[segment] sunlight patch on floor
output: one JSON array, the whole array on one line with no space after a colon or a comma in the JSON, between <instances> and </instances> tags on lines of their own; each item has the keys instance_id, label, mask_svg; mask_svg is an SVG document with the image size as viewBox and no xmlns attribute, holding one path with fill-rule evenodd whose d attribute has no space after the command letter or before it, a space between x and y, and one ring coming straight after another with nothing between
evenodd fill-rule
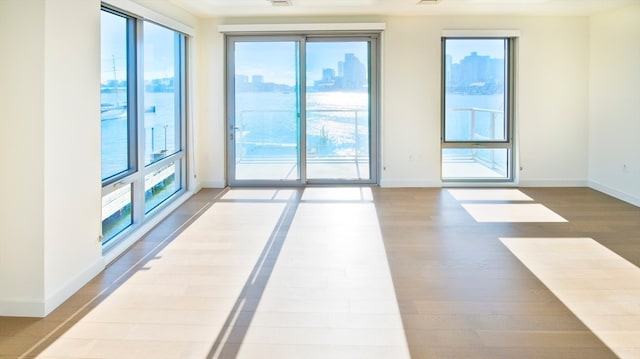
<instances>
[{"instance_id":1,"label":"sunlight patch on floor","mask_svg":"<svg viewBox=\"0 0 640 359\"><path fill-rule=\"evenodd\" d=\"M375 208L370 188L350 187L343 188L318 187L305 189L278 260L238 355L239 358L410 358L408 348Z\"/></svg>"},{"instance_id":2,"label":"sunlight patch on floor","mask_svg":"<svg viewBox=\"0 0 640 359\"><path fill-rule=\"evenodd\" d=\"M591 238L499 238L504 245L570 309L583 323L621 358L640 358L640 269Z\"/></svg>"},{"instance_id":3,"label":"sunlight patch on floor","mask_svg":"<svg viewBox=\"0 0 640 359\"><path fill-rule=\"evenodd\" d=\"M304 192L301 200L306 201L373 201L373 195L371 189L367 187L307 187Z\"/></svg>"},{"instance_id":4,"label":"sunlight patch on floor","mask_svg":"<svg viewBox=\"0 0 640 359\"><path fill-rule=\"evenodd\" d=\"M227 357L240 358L410 358L409 352L370 188L317 188L281 190L231 189L164 248L138 268L129 279L113 290L95 308L75 322L37 356L41 358L157 358L162 357L185 358Z\"/></svg>"}]
</instances>

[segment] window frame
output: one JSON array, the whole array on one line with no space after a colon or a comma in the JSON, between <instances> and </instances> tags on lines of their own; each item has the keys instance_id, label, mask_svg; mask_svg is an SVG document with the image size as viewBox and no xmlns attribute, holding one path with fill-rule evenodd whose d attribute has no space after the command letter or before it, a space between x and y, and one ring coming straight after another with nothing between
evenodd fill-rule
<instances>
[{"instance_id":1,"label":"window frame","mask_svg":"<svg viewBox=\"0 0 640 359\"><path fill-rule=\"evenodd\" d=\"M136 155L138 144L137 126L138 128L136 110L138 106L138 96L135 90L137 87L137 66L138 51L135 45L137 33L138 22L136 18L127 14L102 5L101 10L117 16L123 17L126 21L126 58L127 69L126 72L127 88L126 92L127 102L127 127L128 141L127 148L128 168L124 170L107 177L102 177L102 184L103 188L114 183L123 181L138 170Z\"/></svg>"},{"instance_id":2,"label":"window frame","mask_svg":"<svg viewBox=\"0 0 640 359\"><path fill-rule=\"evenodd\" d=\"M164 208L187 191L188 187L187 175L188 171L188 141L187 127L188 115L188 71L189 35L158 22L120 10L103 3L100 10L117 15L127 19L127 79L128 149L129 168L127 170L102 179L102 198L127 186L131 188L131 223L121 230L108 238L102 237L103 253L106 252L142 225L146 223ZM175 72L174 76L175 96L174 112L176 129L180 133L175 138L175 152L145 165L145 116L144 48L144 23L152 23L174 32L174 60ZM177 190L161 200L152 207L147 209L146 193L150 190L145 188L145 177L173 164L175 166L174 181L177 182Z\"/></svg>"},{"instance_id":3,"label":"window frame","mask_svg":"<svg viewBox=\"0 0 640 359\"><path fill-rule=\"evenodd\" d=\"M325 25L319 24L316 30L289 29L288 25L274 26L268 25L264 30L244 25L220 25L220 31L225 34L225 76L226 112L225 117L227 162L226 169L227 183L236 186L292 186L342 184L378 184L381 177L380 155L382 146L380 137L381 117L381 94L382 31L385 27L378 24L366 24L360 29L360 24L352 27L348 24L330 24L331 31L323 29ZM299 141L298 170L300 174L296 180L240 179L235 178L235 140L231 140L231 132L235 127L235 75L234 48L235 44L245 42L260 42L263 41L292 41L298 43L299 97ZM307 91L306 64L307 43L334 42L349 42L352 41L362 41L368 44L367 74L369 102L368 108L369 116L369 132L368 136L369 146L369 179L314 178L307 178L307 120L306 95ZM343 31L338 29L343 26L348 27Z\"/></svg>"},{"instance_id":4,"label":"window frame","mask_svg":"<svg viewBox=\"0 0 640 359\"><path fill-rule=\"evenodd\" d=\"M441 164L441 180L445 183L510 183L515 182L515 169L516 165L515 146L515 117L516 51L518 31L479 31L475 33L471 31L449 31L444 33L441 38L441 134L441 148L440 152ZM446 58L447 54L446 45L447 40L492 40L497 39L505 41L505 66L504 105L506 109L504 112L505 140L446 140L446 111L447 93ZM506 149L507 161L506 176L493 178L487 177L445 177L442 168L444 164L443 153L445 149L462 149L460 148L485 149Z\"/></svg>"}]
</instances>

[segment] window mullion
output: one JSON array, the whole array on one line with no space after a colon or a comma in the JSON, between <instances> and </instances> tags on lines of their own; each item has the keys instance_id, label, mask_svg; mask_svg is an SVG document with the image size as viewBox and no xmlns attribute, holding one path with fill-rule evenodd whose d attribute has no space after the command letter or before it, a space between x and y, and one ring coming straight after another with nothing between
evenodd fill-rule
<instances>
[{"instance_id":1,"label":"window mullion","mask_svg":"<svg viewBox=\"0 0 640 359\"><path fill-rule=\"evenodd\" d=\"M136 100L135 116L136 130L135 134L136 138L136 152L134 152L136 163L137 172L136 179L133 183L133 207L134 223L141 223L144 219L144 178L146 170L144 165L145 147L144 112L144 53L143 42L144 28L142 20L137 19L136 24L135 41L136 53L135 80L136 84L135 88Z\"/></svg>"}]
</instances>

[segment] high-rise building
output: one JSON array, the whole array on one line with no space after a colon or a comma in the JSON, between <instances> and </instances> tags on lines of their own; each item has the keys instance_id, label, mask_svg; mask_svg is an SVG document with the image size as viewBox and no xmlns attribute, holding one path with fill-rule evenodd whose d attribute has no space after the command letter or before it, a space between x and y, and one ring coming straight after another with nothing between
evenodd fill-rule
<instances>
[{"instance_id":1,"label":"high-rise building","mask_svg":"<svg viewBox=\"0 0 640 359\"><path fill-rule=\"evenodd\" d=\"M366 83L366 72L365 67L355 55L351 53L345 54L343 82L343 89L360 89L364 87Z\"/></svg>"}]
</instances>

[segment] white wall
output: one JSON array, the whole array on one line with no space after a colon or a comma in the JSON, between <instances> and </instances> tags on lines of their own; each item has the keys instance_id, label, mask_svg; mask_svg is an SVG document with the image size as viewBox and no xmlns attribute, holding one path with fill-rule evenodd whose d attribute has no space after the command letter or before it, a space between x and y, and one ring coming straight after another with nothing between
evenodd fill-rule
<instances>
[{"instance_id":1,"label":"white wall","mask_svg":"<svg viewBox=\"0 0 640 359\"><path fill-rule=\"evenodd\" d=\"M44 124L44 209L45 313L49 313L103 269L104 265L99 237L101 233L101 157L100 114L97 110L100 106L100 0L45 0L45 63L44 86L45 95ZM74 14L73 21L69 21L69 14Z\"/></svg>"},{"instance_id":2,"label":"white wall","mask_svg":"<svg viewBox=\"0 0 640 359\"><path fill-rule=\"evenodd\" d=\"M597 15L591 18L590 66L590 100L589 177L591 186L634 204L640 207L640 112L639 108L640 100L640 3L619 10Z\"/></svg>"},{"instance_id":3,"label":"white wall","mask_svg":"<svg viewBox=\"0 0 640 359\"><path fill-rule=\"evenodd\" d=\"M516 145L519 149L520 165L524 168L519 174L520 185L585 185L587 180L588 34L588 18L579 17L416 17L416 18L388 18L385 34L384 101L384 165L387 169L383 176L382 185L425 185L438 184L440 176L440 141L441 61L440 38L443 29L518 29L521 35L517 41Z\"/></svg>"},{"instance_id":4,"label":"white wall","mask_svg":"<svg viewBox=\"0 0 640 359\"><path fill-rule=\"evenodd\" d=\"M477 16L473 17L405 17L328 19L332 21L364 22L381 21L387 23L383 41L382 142L382 167L381 185L386 186L440 186L440 40L443 29L520 29L518 64L517 128L519 133L517 142L520 152L520 163L524 170L519 173L520 185L559 186L587 185L588 167L588 97L589 21L588 17L507 17ZM214 108L210 106L211 132L200 134L200 141L207 144L208 157L203 159L206 170L201 169L202 183L217 183L224 178L224 169L220 154L224 154L224 144L219 133L212 132L224 127L224 107ZM217 68L204 70L209 79L221 78L224 70L221 65L224 51L219 35L211 34L217 23L274 23L327 22L327 18L241 19L204 20L211 40L203 41L201 45L210 47L201 65L214 64ZM219 88L209 95L210 100L218 103ZM205 71L217 71L216 76Z\"/></svg>"},{"instance_id":5,"label":"white wall","mask_svg":"<svg viewBox=\"0 0 640 359\"><path fill-rule=\"evenodd\" d=\"M201 21L201 29L196 44L199 50L196 62L197 66L196 87L198 95L196 110L195 135L198 179L204 187L222 188L226 183L225 167L225 139L226 133L225 128L224 61L224 38L218 31L218 22L214 20Z\"/></svg>"},{"instance_id":6,"label":"white wall","mask_svg":"<svg viewBox=\"0 0 640 359\"><path fill-rule=\"evenodd\" d=\"M2 0L0 4L0 54L0 152L3 156L0 180L0 197L2 201L0 208L0 315L42 310L42 300L44 293L44 244L42 240L44 233L43 183L44 169L44 128L43 124L44 104L43 78L44 74L44 1Z\"/></svg>"},{"instance_id":7,"label":"white wall","mask_svg":"<svg viewBox=\"0 0 640 359\"><path fill-rule=\"evenodd\" d=\"M0 108L3 112L0 145L4 157L0 188L3 207L0 219L0 315L19 315L44 316L71 295L103 268L100 242L100 152L99 85L100 78L99 29L99 1L73 0L21 1L0 1L0 47L7 49L1 57L2 82L0 96ZM74 14L74 21L69 21L69 14Z\"/></svg>"}]
</instances>

